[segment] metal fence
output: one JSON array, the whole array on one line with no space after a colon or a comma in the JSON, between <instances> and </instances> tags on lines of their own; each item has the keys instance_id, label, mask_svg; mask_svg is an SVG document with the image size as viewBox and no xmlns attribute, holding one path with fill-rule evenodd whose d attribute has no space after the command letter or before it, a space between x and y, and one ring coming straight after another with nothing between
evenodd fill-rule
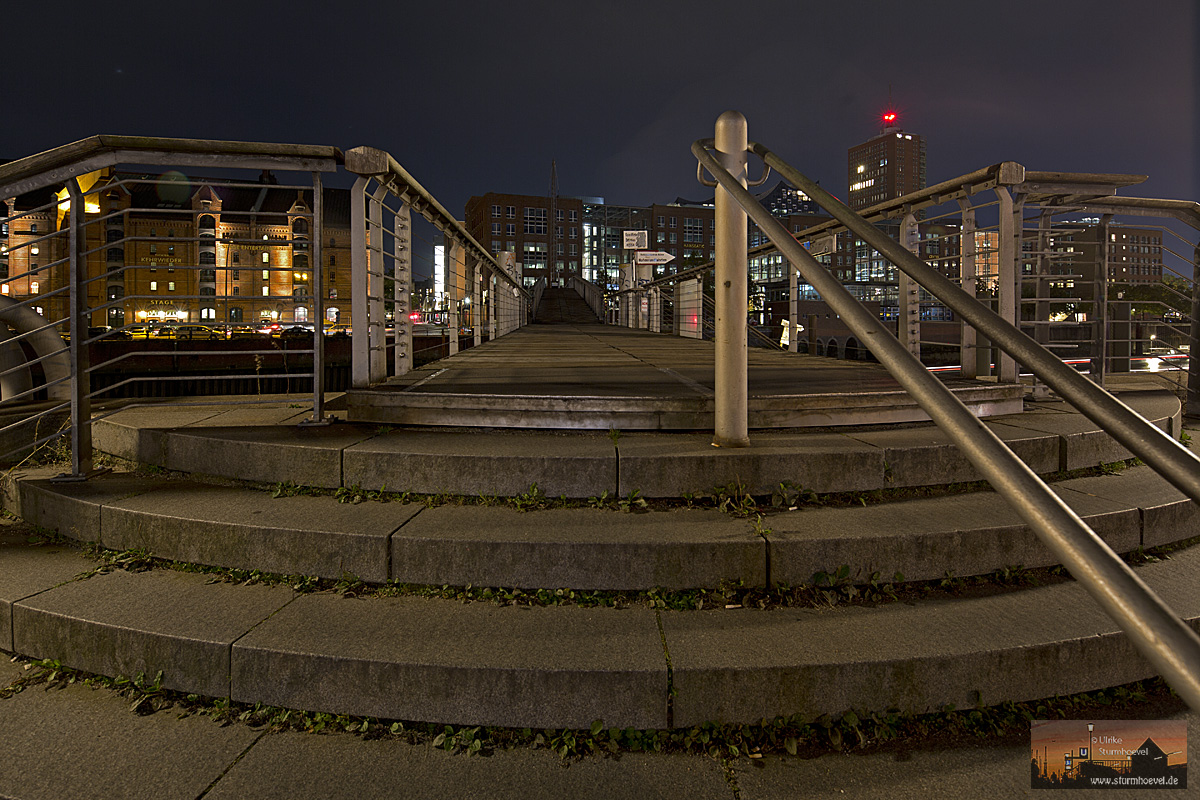
<instances>
[{"instance_id":1,"label":"metal fence","mask_svg":"<svg viewBox=\"0 0 1200 800\"><path fill-rule=\"evenodd\" d=\"M861 210L861 217L1063 359L1103 386L1107 373L1146 370L1170 373L1182 385L1197 318L1191 313L1197 245L1180 231L1200 228L1194 203L1121 197L1116 193L1141 182L1146 176L1033 172L1014 162L1003 162ZM928 367L957 369L968 379L989 374L1009 383L1030 373L934 296L910 280L892 259L836 219L789 231L859 300L867 304ZM820 293L791 267L773 243L766 242L749 248L747 309L752 341L780 343L790 351L867 358L870 350L829 310ZM620 291L611 296L615 324L704 337L712 317L701 309L712 302L712 263L635 284L634 268L628 266ZM755 229L749 240L763 238Z\"/></svg>"},{"instance_id":2,"label":"metal fence","mask_svg":"<svg viewBox=\"0 0 1200 800\"><path fill-rule=\"evenodd\" d=\"M714 445L731 446L747 444L745 371L737 368L745 363L746 288L738 282L747 272L746 226L749 215L785 258L822 297L999 492L1190 705L1200 710L1200 637L1176 616L1064 502L990 430L985 427L919 360L913 346L918 340L901 320L901 337L890 334L876 313L866 307L746 190L747 155L753 153L816 201L841 224L900 268L906 277L964 319L1015 362L1027 364L1035 374L1191 498L1200 503L1200 459L1088 379L1063 364L1061 360L1014 324L850 209L767 148L747 140L745 118L730 111L718 118L715 138L695 142L691 151L719 185L716 197L717 253L715 282L718 301ZM1002 247L1017 246L1016 235L1005 237L1016 216L1001 202Z\"/></svg>"},{"instance_id":3,"label":"metal fence","mask_svg":"<svg viewBox=\"0 0 1200 800\"><path fill-rule=\"evenodd\" d=\"M331 377L342 388L378 383L413 368L417 341L441 354L457 352L464 336L473 344L505 334L526 323L530 302L512 258L486 253L454 218L385 151L359 147L344 154L335 147L98 136L0 166L0 358L0 443L6 459L66 434L70 437L73 479L92 473L90 431L94 404L118 397L148 397L172 394L163 387L186 387L182 394L229 395L214 402L245 404L264 394L311 392L311 424L325 424L324 396ZM419 300L412 269L412 211L441 231L447 244L446 292L438 301ZM327 187L327 176L341 172L356 179L352 190Z\"/></svg>"}]
</instances>

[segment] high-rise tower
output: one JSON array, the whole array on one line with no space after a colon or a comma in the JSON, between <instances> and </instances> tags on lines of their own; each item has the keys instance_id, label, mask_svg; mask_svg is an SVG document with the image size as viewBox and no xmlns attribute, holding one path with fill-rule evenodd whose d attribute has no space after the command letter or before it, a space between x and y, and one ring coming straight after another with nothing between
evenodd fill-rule
<instances>
[{"instance_id":1,"label":"high-rise tower","mask_svg":"<svg viewBox=\"0 0 1200 800\"><path fill-rule=\"evenodd\" d=\"M925 142L922 136L905 132L899 126L898 113L890 110L882 114L880 134L848 150L848 204L851 209L858 210L926 187L926 155Z\"/></svg>"}]
</instances>

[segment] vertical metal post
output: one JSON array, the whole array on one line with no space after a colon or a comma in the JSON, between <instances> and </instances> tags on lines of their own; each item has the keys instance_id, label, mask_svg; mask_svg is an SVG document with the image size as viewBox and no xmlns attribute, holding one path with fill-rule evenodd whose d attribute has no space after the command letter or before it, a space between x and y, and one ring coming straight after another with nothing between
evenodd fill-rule
<instances>
[{"instance_id":1,"label":"vertical metal post","mask_svg":"<svg viewBox=\"0 0 1200 800\"><path fill-rule=\"evenodd\" d=\"M962 289L972 297L977 295L977 265L976 220L975 211L967 199L963 198L958 201L961 212L960 261L961 265L960 274ZM976 330L960 318L960 355L961 373L964 378L974 379L978 376L977 344Z\"/></svg>"},{"instance_id":2,"label":"vertical metal post","mask_svg":"<svg viewBox=\"0 0 1200 800\"><path fill-rule=\"evenodd\" d=\"M69 270L70 332L69 355L71 375L71 440L72 478L83 479L92 471L92 457L89 355L86 341L89 324L87 309L87 288L84 284L86 273L86 240L84 226L84 201L81 189L76 179L72 178L66 183L71 203L69 237Z\"/></svg>"},{"instance_id":3,"label":"vertical metal post","mask_svg":"<svg viewBox=\"0 0 1200 800\"><path fill-rule=\"evenodd\" d=\"M1200 416L1200 343L1200 294L1200 242L1194 248L1193 257L1191 319L1189 331L1189 355L1187 401L1186 413L1190 416Z\"/></svg>"},{"instance_id":4,"label":"vertical metal post","mask_svg":"<svg viewBox=\"0 0 1200 800\"><path fill-rule=\"evenodd\" d=\"M369 351L369 379L371 384L384 382L387 378L386 349L386 322L384 306L385 267L383 213L383 201L387 194L387 187L381 184L377 187L370 200L368 211L370 226L368 234L369 249L368 253L367 288ZM355 329L359 323L354 322Z\"/></svg>"},{"instance_id":5,"label":"vertical metal post","mask_svg":"<svg viewBox=\"0 0 1200 800\"><path fill-rule=\"evenodd\" d=\"M368 317L368 282L366 191L369 178L362 176L357 178L351 191L351 332L352 360L351 383L354 388L366 388L370 385Z\"/></svg>"},{"instance_id":6,"label":"vertical metal post","mask_svg":"<svg viewBox=\"0 0 1200 800\"><path fill-rule=\"evenodd\" d=\"M799 302L798 291L799 281L797 268L790 261L786 261L789 279L789 310L788 314L789 338L788 350L792 353L798 353L799 315Z\"/></svg>"},{"instance_id":7,"label":"vertical metal post","mask_svg":"<svg viewBox=\"0 0 1200 800\"><path fill-rule=\"evenodd\" d=\"M1037 273L1035 277L1034 316L1034 339L1044 346L1049 343L1050 335L1049 322L1050 308L1049 293L1051 268L1053 263L1050 257L1052 209L1043 209L1038 222L1037 249Z\"/></svg>"},{"instance_id":8,"label":"vertical metal post","mask_svg":"<svg viewBox=\"0 0 1200 800\"><path fill-rule=\"evenodd\" d=\"M1099 245L1097 249L1093 295L1093 352L1090 369L1092 381L1103 388L1107 369L1108 307L1107 299L1108 291L1111 214L1104 214L1101 218L1098 228Z\"/></svg>"},{"instance_id":9,"label":"vertical metal post","mask_svg":"<svg viewBox=\"0 0 1200 800\"><path fill-rule=\"evenodd\" d=\"M447 236L447 242L445 252L445 268L444 284L448 292L447 313L447 325L449 329L449 355L456 355L459 351L459 308L460 296L458 281L461 274L460 263L463 247L457 240Z\"/></svg>"},{"instance_id":10,"label":"vertical metal post","mask_svg":"<svg viewBox=\"0 0 1200 800\"><path fill-rule=\"evenodd\" d=\"M487 298L488 322L488 335L490 341L494 341L498 336L497 303L497 293L500 283L494 272L489 268L486 273Z\"/></svg>"},{"instance_id":11,"label":"vertical metal post","mask_svg":"<svg viewBox=\"0 0 1200 800\"><path fill-rule=\"evenodd\" d=\"M393 245L394 249L393 268L394 350L394 373L398 377L412 370L412 338L413 326L408 314L412 311L411 252L411 210L408 202L402 202L394 217Z\"/></svg>"},{"instance_id":12,"label":"vertical metal post","mask_svg":"<svg viewBox=\"0 0 1200 800\"><path fill-rule=\"evenodd\" d=\"M472 297L471 320L473 336L473 345L477 346L482 343L482 338L484 318L484 309L482 303L482 260L477 256L473 256L470 272Z\"/></svg>"},{"instance_id":13,"label":"vertical metal post","mask_svg":"<svg viewBox=\"0 0 1200 800\"><path fill-rule=\"evenodd\" d=\"M999 199L998 302L997 313L1005 320L1018 328L1020 323L1017 313L1016 290L1018 275L1016 245L1017 230L1013 199L1008 190L997 186L994 190ZM1017 370L1015 360L1005 352L997 350L998 379L1002 382L1013 383L1017 381Z\"/></svg>"},{"instance_id":14,"label":"vertical metal post","mask_svg":"<svg viewBox=\"0 0 1200 800\"><path fill-rule=\"evenodd\" d=\"M919 360L921 356L919 287L917 283L904 272L898 270L898 337L903 345ZM908 251L919 257L919 230L915 214L910 211L903 217L901 229L901 241Z\"/></svg>"},{"instance_id":15,"label":"vertical metal post","mask_svg":"<svg viewBox=\"0 0 1200 800\"><path fill-rule=\"evenodd\" d=\"M323 206L323 182L321 173L313 171L312 175L313 195L313 219L311 227L310 250L310 266L313 276L312 282L314 297L313 379L313 413L309 423L322 424L326 422L323 405L324 397L325 340L324 329L324 284L322 276Z\"/></svg>"},{"instance_id":16,"label":"vertical metal post","mask_svg":"<svg viewBox=\"0 0 1200 800\"><path fill-rule=\"evenodd\" d=\"M747 215L722 186L715 188L715 303L714 446L733 447L748 447L747 324L748 297L747 292ZM747 153L748 139L746 118L738 112L726 111L718 117L715 127L715 146L717 160L744 188L747 184Z\"/></svg>"}]
</instances>

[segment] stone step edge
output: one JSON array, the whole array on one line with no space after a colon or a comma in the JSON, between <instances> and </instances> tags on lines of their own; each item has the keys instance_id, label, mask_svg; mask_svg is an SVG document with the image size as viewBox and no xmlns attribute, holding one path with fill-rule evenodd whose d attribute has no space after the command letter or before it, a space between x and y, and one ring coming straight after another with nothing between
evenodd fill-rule
<instances>
[{"instance_id":1,"label":"stone step edge","mask_svg":"<svg viewBox=\"0 0 1200 800\"><path fill-rule=\"evenodd\" d=\"M649 610L470 608L454 601L352 600L332 595L293 595L289 589L205 584L205 577L164 571L117 572L54 586L11 601L12 652L112 677L163 672L165 689L310 711L449 724L583 729L599 718L608 726L662 729L714 722L747 723L793 714L805 719L857 709L916 713L1093 691L1150 677L1155 672L1075 583L910 609L889 607L795 614L746 610L678 614ZM1186 601L1180 616L1200 629L1200 602L1192 590L1200 564L1200 552L1138 570L1143 579L1170 601ZM196 636L197 619L243 617L224 638ZM929 645L949 631L977 638L991 626L986 645ZM407 633L434 632L434 638L391 643L379 634L402 625ZM824 654L796 649L811 627ZM591 643L582 656L562 645L562 638ZM129 620L129 606L151 609L144 624ZM459 637L465 629L474 635L467 656ZM1047 611L1056 619L1047 631Z\"/></svg>"},{"instance_id":2,"label":"stone step edge","mask_svg":"<svg viewBox=\"0 0 1200 800\"><path fill-rule=\"evenodd\" d=\"M998 495L986 492L899 501L866 507L812 509L751 520L705 510L625 514L609 509L560 509L525 512L499 507L381 503L343 504L330 496L273 498L264 491L115 473L84 483L54 483L46 479L54 470L11 473L1 484L4 507L26 521L80 542L93 542L115 551L143 549L160 558L218 567L338 579L348 574L371 583L621 591L716 589L726 580L752 587L807 584L815 573L848 567L852 582L867 583L875 572L887 583L899 572L906 582L981 575L1016 566L1033 569L1057 565L1058 561ZM1121 476L1070 479L1053 484L1058 492L1115 551L1121 554L1185 541L1200 535L1200 515L1191 502L1144 467L1134 467ZM1119 490L1124 479L1137 502L1096 496L1098 481ZM950 528L925 532L922 519L960 520ZM254 514L275 510L275 520L254 522ZM325 527L303 527L318 518Z\"/></svg>"},{"instance_id":3,"label":"stone step edge","mask_svg":"<svg viewBox=\"0 0 1200 800\"><path fill-rule=\"evenodd\" d=\"M614 444L606 434L490 434L464 429L446 431L402 430L382 433L370 425L337 424L328 428L298 428L306 413L277 409L257 418L265 421L247 426L245 412L196 410L194 420L174 409L171 417L136 408L93 423L93 440L99 451L172 470L266 483L291 483L327 488L352 487L431 494L518 496L535 484L547 495L580 498L610 496L676 497L738 483L754 494L769 494L785 480L820 493L945 484L981 478L959 450L931 428L858 432L754 435L751 448L713 448L706 434L627 433ZM1042 422L1062 428L1056 432L1036 429L1020 414L986 421L1037 474L1050 474L1126 459L1131 454L1100 429L1071 411ZM1121 399L1175 438L1180 432L1180 402L1167 391L1125 393ZM225 419L240 421L221 428L215 424Z\"/></svg>"}]
</instances>

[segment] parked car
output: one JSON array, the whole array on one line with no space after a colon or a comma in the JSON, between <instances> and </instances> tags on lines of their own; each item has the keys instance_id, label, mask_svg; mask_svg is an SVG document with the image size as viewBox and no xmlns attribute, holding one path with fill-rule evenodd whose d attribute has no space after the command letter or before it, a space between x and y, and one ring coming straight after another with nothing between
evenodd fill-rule
<instances>
[{"instance_id":1,"label":"parked car","mask_svg":"<svg viewBox=\"0 0 1200 800\"><path fill-rule=\"evenodd\" d=\"M201 325L190 324L175 326L175 338L180 339L184 339L215 340L224 338L222 333L210 327Z\"/></svg>"},{"instance_id":2,"label":"parked car","mask_svg":"<svg viewBox=\"0 0 1200 800\"><path fill-rule=\"evenodd\" d=\"M263 334L257 329L251 326L241 325L234 325L229 328L228 333L229 338L234 339L242 338L261 337Z\"/></svg>"},{"instance_id":3,"label":"parked car","mask_svg":"<svg viewBox=\"0 0 1200 800\"><path fill-rule=\"evenodd\" d=\"M334 324L332 325L327 325L324 329L325 335L334 336L349 336L352 332L351 326L348 324Z\"/></svg>"},{"instance_id":4,"label":"parked car","mask_svg":"<svg viewBox=\"0 0 1200 800\"><path fill-rule=\"evenodd\" d=\"M165 326L155 330L154 336L161 338L170 338L186 340L215 340L223 338L222 334L214 329L207 326L190 324Z\"/></svg>"}]
</instances>

